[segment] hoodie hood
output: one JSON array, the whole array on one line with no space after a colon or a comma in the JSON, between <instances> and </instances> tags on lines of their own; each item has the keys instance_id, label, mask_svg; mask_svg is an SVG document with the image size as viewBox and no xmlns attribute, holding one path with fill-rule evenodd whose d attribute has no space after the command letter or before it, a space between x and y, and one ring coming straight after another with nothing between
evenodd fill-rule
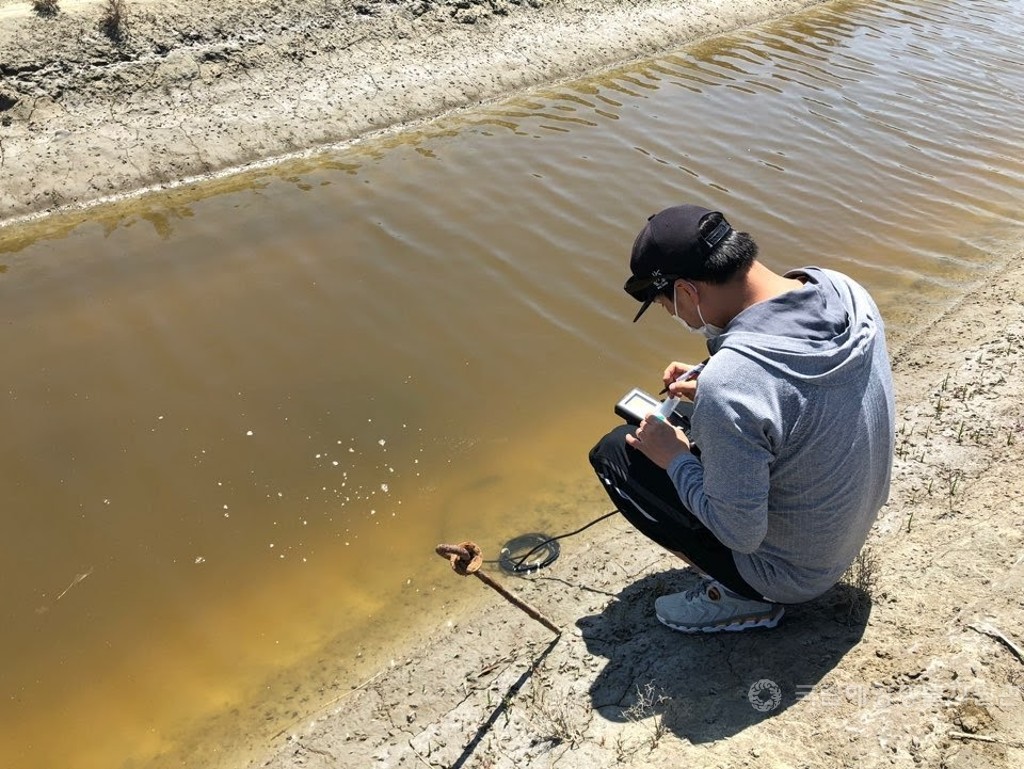
<instances>
[{"instance_id":1,"label":"hoodie hood","mask_svg":"<svg viewBox=\"0 0 1024 769\"><path fill-rule=\"evenodd\" d=\"M813 267L807 267L786 273L785 277L803 279L804 286L747 308L732 320L721 335L707 343L712 356L724 348L751 359L767 369L777 371L787 377L825 384L834 379L838 384L870 361L871 344L882 328L882 322L876 305L864 289L834 271Z\"/></svg>"}]
</instances>

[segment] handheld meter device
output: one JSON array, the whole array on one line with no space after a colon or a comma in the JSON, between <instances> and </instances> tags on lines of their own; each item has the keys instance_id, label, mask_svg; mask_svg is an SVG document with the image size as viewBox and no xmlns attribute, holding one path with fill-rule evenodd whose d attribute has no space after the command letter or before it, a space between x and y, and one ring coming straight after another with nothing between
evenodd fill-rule
<instances>
[{"instance_id":1,"label":"handheld meter device","mask_svg":"<svg viewBox=\"0 0 1024 769\"><path fill-rule=\"evenodd\" d=\"M615 406L615 413L629 424L638 425L647 416L656 413L675 427L681 427L688 433L690 426L690 417L693 412L693 403L675 398L668 398L664 402L660 401L654 396L638 388L633 388L618 401Z\"/></svg>"},{"instance_id":2,"label":"handheld meter device","mask_svg":"<svg viewBox=\"0 0 1024 769\"><path fill-rule=\"evenodd\" d=\"M615 404L615 413L630 424L639 425L644 418L657 410L661 406L661 402L653 396L637 388L633 388Z\"/></svg>"}]
</instances>

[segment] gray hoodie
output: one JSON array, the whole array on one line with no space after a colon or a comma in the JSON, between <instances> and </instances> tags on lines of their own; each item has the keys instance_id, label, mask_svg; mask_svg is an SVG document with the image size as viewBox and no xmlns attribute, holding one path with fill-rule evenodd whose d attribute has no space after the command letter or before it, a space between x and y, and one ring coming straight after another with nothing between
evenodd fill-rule
<instances>
[{"instance_id":1,"label":"gray hoodie","mask_svg":"<svg viewBox=\"0 0 1024 769\"><path fill-rule=\"evenodd\" d=\"M806 280L803 287L744 309L709 346L712 356L700 377L692 418L691 438L701 452L700 459L688 453L676 458L667 469L685 505L730 549L742 577L771 601L800 602L816 597L835 584L860 551L881 506L888 498L894 442L894 404L892 378L881 317L875 303L861 286L838 272L811 267L786 274Z\"/></svg>"}]
</instances>

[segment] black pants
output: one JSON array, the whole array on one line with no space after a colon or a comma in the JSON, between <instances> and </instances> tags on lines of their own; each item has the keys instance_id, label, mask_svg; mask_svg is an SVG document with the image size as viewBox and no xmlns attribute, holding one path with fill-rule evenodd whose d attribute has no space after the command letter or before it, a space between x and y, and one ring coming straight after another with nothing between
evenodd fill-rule
<instances>
[{"instance_id":1,"label":"black pants","mask_svg":"<svg viewBox=\"0 0 1024 769\"><path fill-rule=\"evenodd\" d=\"M634 527L647 537L672 552L681 554L696 567L735 593L754 600L765 600L762 595L745 581L736 567L732 551L719 541L684 505L667 473L652 462L642 453L626 444L625 435L635 432L636 426L622 425L609 432L590 452L590 461L614 505Z\"/></svg>"}]
</instances>

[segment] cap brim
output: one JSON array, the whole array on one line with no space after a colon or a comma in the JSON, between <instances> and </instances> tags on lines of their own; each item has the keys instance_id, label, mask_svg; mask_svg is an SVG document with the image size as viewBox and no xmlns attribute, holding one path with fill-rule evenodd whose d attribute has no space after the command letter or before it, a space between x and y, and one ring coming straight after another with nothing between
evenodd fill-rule
<instances>
[{"instance_id":1,"label":"cap brim","mask_svg":"<svg viewBox=\"0 0 1024 769\"><path fill-rule=\"evenodd\" d=\"M638 311L633 320L634 323L637 322L644 313L651 305L654 301L654 298L650 298L645 300Z\"/></svg>"}]
</instances>

